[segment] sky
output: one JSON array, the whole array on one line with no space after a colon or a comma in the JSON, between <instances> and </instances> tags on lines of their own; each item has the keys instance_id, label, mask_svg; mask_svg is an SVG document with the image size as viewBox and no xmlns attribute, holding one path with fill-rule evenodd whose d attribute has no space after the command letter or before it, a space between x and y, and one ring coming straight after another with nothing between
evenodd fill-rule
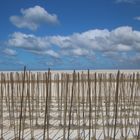
<instances>
[{"instance_id":1,"label":"sky","mask_svg":"<svg viewBox=\"0 0 140 140\"><path fill-rule=\"evenodd\" d=\"M46 70L50 68L54 70L70 70L77 69L81 70L92 69L140 69L140 0L1 0L0 9L0 70L22 70L24 66L31 70Z\"/></svg>"}]
</instances>

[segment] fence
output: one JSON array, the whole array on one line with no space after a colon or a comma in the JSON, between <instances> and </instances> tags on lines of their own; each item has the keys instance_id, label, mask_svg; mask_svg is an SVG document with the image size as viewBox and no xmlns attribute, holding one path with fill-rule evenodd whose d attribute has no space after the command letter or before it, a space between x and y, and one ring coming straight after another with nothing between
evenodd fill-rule
<instances>
[{"instance_id":1,"label":"fence","mask_svg":"<svg viewBox=\"0 0 140 140\"><path fill-rule=\"evenodd\" d=\"M127 74L119 72L115 73L99 73L87 71L83 72L63 73L57 73L53 74L49 69L48 72L38 72L34 73L29 71L24 70L24 72L0 73L0 132L1 140L31 140L51 140L94 140L98 139L108 140L115 139L122 140L133 139L140 140L140 73Z\"/></svg>"}]
</instances>

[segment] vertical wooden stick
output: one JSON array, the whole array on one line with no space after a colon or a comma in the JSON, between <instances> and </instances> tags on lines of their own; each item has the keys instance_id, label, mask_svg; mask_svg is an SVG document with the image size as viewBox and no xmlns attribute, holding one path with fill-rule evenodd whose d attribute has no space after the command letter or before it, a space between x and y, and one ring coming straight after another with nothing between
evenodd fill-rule
<instances>
[{"instance_id":1,"label":"vertical wooden stick","mask_svg":"<svg viewBox=\"0 0 140 140\"><path fill-rule=\"evenodd\" d=\"M118 113L117 115L118 111L118 101L119 87L119 83L120 71L118 71L117 75L117 79L116 83L117 81L116 86L115 100L115 119L114 130L114 134L113 139L115 140L116 132L117 119Z\"/></svg>"},{"instance_id":2,"label":"vertical wooden stick","mask_svg":"<svg viewBox=\"0 0 140 140\"><path fill-rule=\"evenodd\" d=\"M23 77L22 81L23 79L22 86L22 90L21 101L21 105L20 114L20 118L19 131L19 140L21 137L21 129L22 125L21 127L22 121L22 115L23 109L22 111L23 105L24 91L25 81L25 77L26 67L24 67L24 72Z\"/></svg>"}]
</instances>

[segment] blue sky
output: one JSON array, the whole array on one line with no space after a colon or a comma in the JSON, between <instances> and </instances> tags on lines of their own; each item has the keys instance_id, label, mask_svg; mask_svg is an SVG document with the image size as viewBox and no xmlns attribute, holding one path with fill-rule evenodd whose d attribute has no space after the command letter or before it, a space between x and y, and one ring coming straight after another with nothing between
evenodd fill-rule
<instances>
[{"instance_id":1,"label":"blue sky","mask_svg":"<svg viewBox=\"0 0 140 140\"><path fill-rule=\"evenodd\" d=\"M0 49L0 70L21 70L26 65L28 69L37 70L44 70L49 68L54 69L140 69L140 0L35 0L37 1L29 0L24 1L12 0L1 0L0 9Z\"/></svg>"}]
</instances>

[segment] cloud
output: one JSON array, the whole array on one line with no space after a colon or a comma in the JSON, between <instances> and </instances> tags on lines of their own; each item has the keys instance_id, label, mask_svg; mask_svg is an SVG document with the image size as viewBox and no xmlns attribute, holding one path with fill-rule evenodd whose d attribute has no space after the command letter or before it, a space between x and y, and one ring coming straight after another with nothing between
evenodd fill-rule
<instances>
[{"instance_id":1,"label":"cloud","mask_svg":"<svg viewBox=\"0 0 140 140\"><path fill-rule=\"evenodd\" d=\"M41 51L31 50L30 52L40 55L48 55L55 58L59 58L60 57L58 53L53 50L47 50Z\"/></svg>"},{"instance_id":2,"label":"cloud","mask_svg":"<svg viewBox=\"0 0 140 140\"><path fill-rule=\"evenodd\" d=\"M140 21L140 16L136 17L133 19Z\"/></svg>"},{"instance_id":3,"label":"cloud","mask_svg":"<svg viewBox=\"0 0 140 140\"><path fill-rule=\"evenodd\" d=\"M99 53L106 56L107 57L112 58L116 58L118 57L123 59L124 60L126 59L125 55L129 54L129 52L140 52L140 31L134 30L133 31L132 27L127 26L123 26L114 29L110 31L107 29L102 29L104 30L98 29L94 29L90 30L80 33L76 33L66 36L59 36L61 35L53 36L48 36L40 37L30 34L24 34L19 32L13 33L7 43L9 47L13 46L11 47L21 48L36 54L41 55L46 55L57 58L64 57L66 56L71 58L72 57L78 57L95 58L95 56ZM110 54L117 54L117 57L111 57L114 56Z\"/></svg>"},{"instance_id":4,"label":"cloud","mask_svg":"<svg viewBox=\"0 0 140 140\"><path fill-rule=\"evenodd\" d=\"M135 64L135 62L139 62L140 64L140 52L138 53L136 53L135 56L134 55L131 59Z\"/></svg>"},{"instance_id":5,"label":"cloud","mask_svg":"<svg viewBox=\"0 0 140 140\"><path fill-rule=\"evenodd\" d=\"M122 53L118 52L113 52L109 51L111 52L104 52L103 55L105 57L111 58L111 59L116 61L119 62L124 62L128 61L129 57L128 59L128 54L125 52L120 52ZM130 60L129 59L129 61L130 61Z\"/></svg>"},{"instance_id":6,"label":"cloud","mask_svg":"<svg viewBox=\"0 0 140 140\"><path fill-rule=\"evenodd\" d=\"M116 0L116 3L127 3L134 4L140 0Z\"/></svg>"},{"instance_id":7,"label":"cloud","mask_svg":"<svg viewBox=\"0 0 140 140\"><path fill-rule=\"evenodd\" d=\"M21 11L20 11L22 15L21 16L17 16L15 15L10 17L10 21L17 27L20 28L26 28L31 30L35 30L39 28L38 27L42 24L50 24L50 25L54 24L58 24L59 22L58 18L56 14L51 14L46 11L43 7L39 6L35 6L27 9L21 9Z\"/></svg>"},{"instance_id":8,"label":"cloud","mask_svg":"<svg viewBox=\"0 0 140 140\"><path fill-rule=\"evenodd\" d=\"M38 50L38 51L48 47L50 46L49 39L48 37L38 37L34 35L30 34L24 34L20 32L16 32L11 35L11 39L9 39L8 43L11 47L12 46L19 48L23 48L29 50Z\"/></svg>"},{"instance_id":9,"label":"cloud","mask_svg":"<svg viewBox=\"0 0 140 140\"><path fill-rule=\"evenodd\" d=\"M8 45L11 46L18 48L21 48L36 54L41 55L47 55L58 58L59 57L58 52L57 54L54 50L50 50L51 44L49 37L38 37L31 34L25 34L18 32L16 32L11 35L11 39L8 41Z\"/></svg>"},{"instance_id":10,"label":"cloud","mask_svg":"<svg viewBox=\"0 0 140 140\"><path fill-rule=\"evenodd\" d=\"M3 53L9 56L13 56L17 55L17 52L14 50L7 48L4 50L3 49Z\"/></svg>"}]
</instances>

